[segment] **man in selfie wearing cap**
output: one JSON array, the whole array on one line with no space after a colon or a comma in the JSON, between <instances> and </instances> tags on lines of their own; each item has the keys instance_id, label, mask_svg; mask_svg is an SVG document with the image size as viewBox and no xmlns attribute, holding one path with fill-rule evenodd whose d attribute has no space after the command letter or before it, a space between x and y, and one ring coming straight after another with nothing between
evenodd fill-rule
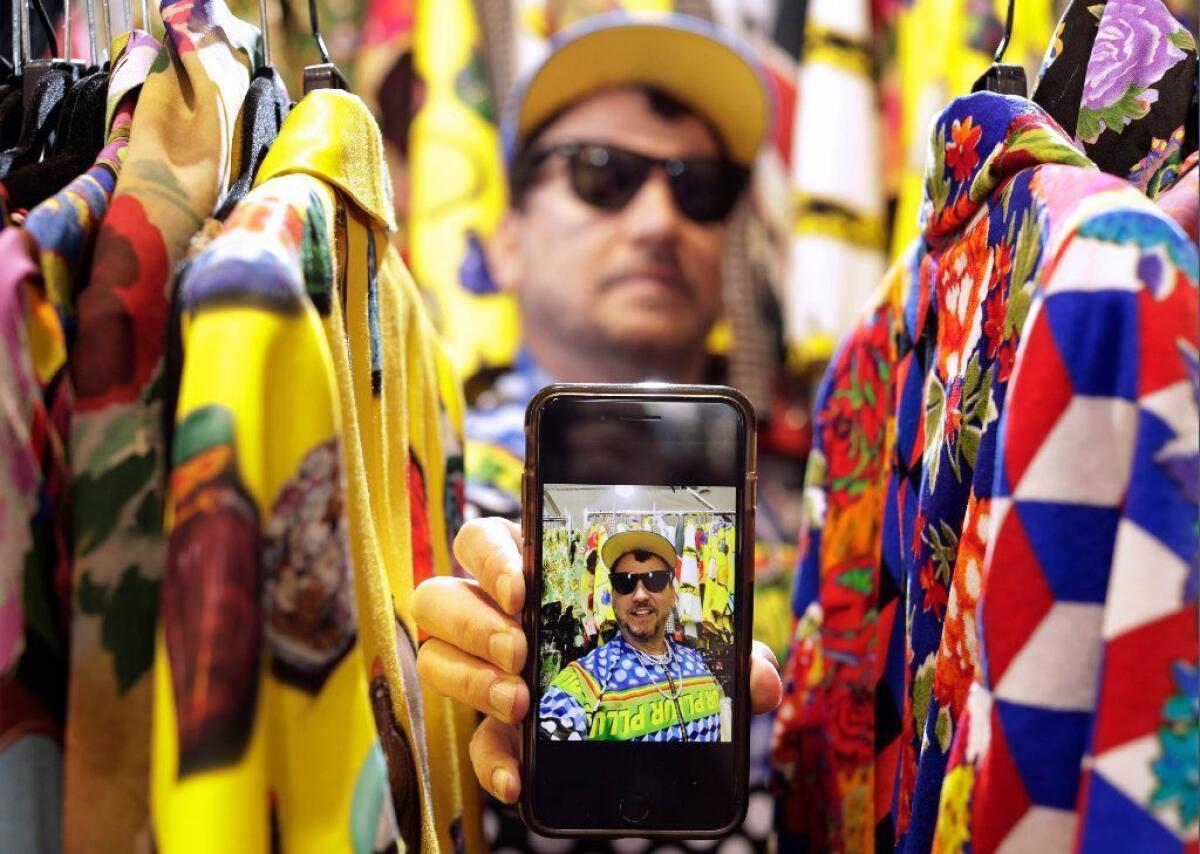
<instances>
[{"instance_id":1,"label":"man in selfie wearing cap","mask_svg":"<svg viewBox=\"0 0 1200 854\"><path fill-rule=\"evenodd\" d=\"M465 524L455 541L455 558L478 582L443 576L420 584L413 600L415 618L428 637L417 658L422 677L441 692L486 714L472 741L471 760L483 787L503 802L516 802L520 789L516 726L530 710L530 694L520 675L528 652L519 619L525 599L520 528L507 518L519 514L524 409L537 390L551 382L718 381L704 343L721 311L721 263L726 241L726 220L745 188L749 168L767 132L770 110L761 75L749 52L721 29L690 16L614 13L591 18L557 35L548 57L517 90L503 127L512 203L489 248L488 267L499 288L515 294L521 312L523 348L514 371L493 378L488 388L467 387L475 405L467 420L469 498L486 517ZM750 693L755 712L771 711L779 702L781 686L773 654L757 643L751 660Z\"/></svg>"},{"instance_id":2,"label":"man in selfie wearing cap","mask_svg":"<svg viewBox=\"0 0 1200 854\"><path fill-rule=\"evenodd\" d=\"M671 641L666 630L676 599L673 574L678 559L673 545L658 532L624 531L605 540L600 557L609 568L618 635L561 670L541 698L538 719L539 736L552 740L589 740L697 742L720 741L723 691L698 652Z\"/></svg>"}]
</instances>

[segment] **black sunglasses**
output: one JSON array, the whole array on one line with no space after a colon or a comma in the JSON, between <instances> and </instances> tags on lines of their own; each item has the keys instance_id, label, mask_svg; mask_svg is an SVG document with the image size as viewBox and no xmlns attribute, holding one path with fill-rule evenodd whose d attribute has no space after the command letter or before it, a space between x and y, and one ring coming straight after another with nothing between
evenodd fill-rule
<instances>
[{"instance_id":1,"label":"black sunglasses","mask_svg":"<svg viewBox=\"0 0 1200 854\"><path fill-rule=\"evenodd\" d=\"M618 593L625 595L633 594L639 580L650 593L661 593L673 579L674 573L670 570L656 570L642 573L624 572L610 572L610 578L613 589Z\"/></svg>"},{"instance_id":2,"label":"black sunglasses","mask_svg":"<svg viewBox=\"0 0 1200 854\"><path fill-rule=\"evenodd\" d=\"M656 158L611 145L595 143L572 142L549 147L530 156L523 168L519 169L514 181L514 198L519 198L524 189L531 183L537 170L552 156L560 155L566 158L571 186L576 195L587 204L609 211L620 210L633 198L655 168L664 169L675 205L688 218L701 224L723 221L733 209L747 180L748 170L720 158Z\"/></svg>"}]
</instances>

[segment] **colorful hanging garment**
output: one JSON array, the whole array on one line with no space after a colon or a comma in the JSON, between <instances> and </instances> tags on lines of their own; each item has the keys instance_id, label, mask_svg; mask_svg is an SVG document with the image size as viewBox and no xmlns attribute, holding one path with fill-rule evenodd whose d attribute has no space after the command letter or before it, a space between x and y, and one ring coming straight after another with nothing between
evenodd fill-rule
<instances>
[{"instance_id":1,"label":"colorful hanging garment","mask_svg":"<svg viewBox=\"0 0 1200 854\"><path fill-rule=\"evenodd\" d=\"M865 0L812 0L807 7L791 159L793 224L785 303L786 342L796 366L827 361L840 337L849 328L884 272L885 219L878 113L871 48L873 37L870 4Z\"/></svg>"},{"instance_id":2,"label":"colorful hanging garment","mask_svg":"<svg viewBox=\"0 0 1200 854\"><path fill-rule=\"evenodd\" d=\"M967 519L991 534L971 557L965 581L978 623L978 653L963 674L973 676L942 797L938 842L945 851L970 841L973 849L1193 851L1200 831L1200 780L1196 777L1200 706L1197 580L1200 575L1200 540L1197 535L1200 399L1196 249L1170 221L1150 206L1108 210L1099 186L1092 188L1092 212L1054 247L1032 303L997 431L993 498ZM1047 194L1073 194L1069 175L1049 174L1043 180ZM1111 195L1132 196L1127 187L1113 186Z\"/></svg>"},{"instance_id":3,"label":"colorful hanging garment","mask_svg":"<svg viewBox=\"0 0 1200 854\"><path fill-rule=\"evenodd\" d=\"M481 29L470 0L416 0L413 59L416 76L424 83L424 100L410 127L408 172L410 198L407 247L415 279L434 296L439 327L443 330L456 365L465 376L479 367L506 364L512 359L517 343L516 307L511 295L497 293L486 272L481 243L491 235L508 201L500 152L497 99L486 73Z\"/></svg>"},{"instance_id":4,"label":"colorful hanging garment","mask_svg":"<svg viewBox=\"0 0 1200 854\"><path fill-rule=\"evenodd\" d=\"M1196 86L1195 42L1192 33L1174 18L1164 3L1139 0L1073 0L1062 16L1048 50L1032 97L1066 129L1074 129L1075 140L1103 172L1127 178L1153 199L1176 181L1189 148L1187 141L1188 122L1196 122L1192 95Z\"/></svg>"},{"instance_id":5,"label":"colorful hanging garment","mask_svg":"<svg viewBox=\"0 0 1200 854\"><path fill-rule=\"evenodd\" d=\"M980 604L982 672L978 672L954 746L942 800L938 846L953 849L966 840L987 849L1001 843L1149 850L1172 850L1195 843L1200 802L1189 744L1200 730L1194 679L1196 638L1186 626L1196 622L1194 581L1175 589L1165 576L1149 582L1142 573L1149 565L1169 574L1179 550L1196 573L1196 543L1171 536L1171 512L1193 514L1196 496L1186 480L1167 487L1153 475L1161 466L1194 479L1195 453L1179 451L1195 438L1195 311L1162 286L1142 255L1137 283L1126 280L1136 310L1141 336L1109 335L1104 350L1126 344L1115 358L1160 368L1138 378L1136 406L1122 387L1110 398L1060 394L1061 382L1039 371L1030 383L1049 383L1045 391L1021 391L1015 376L1008 423L1017 423L1019 405L1037 406L1039 431L1001 445L1006 479L1020 471L1021 486L1006 482L1005 495L1021 512L1029 503L1028 490L1062 492L1064 473L1028 459L1027 441L1054 442L1079 406L1097 403L1138 411L1136 429L1114 417L1113 440L1132 461L1118 518L1099 493L1062 500L1062 511L1118 520L1097 528L1112 559L1105 602L1081 601L1055 605L1043 616L1036 596L1031 604L1012 598L1010 584L1022 584L1022 598L1047 588L1027 584L1036 575L1060 599L1060 557L1046 547L1020 511L1012 521L1007 500L987 564L1013 563L1012 571L993 574L985 569ZM1188 154L1185 130L1196 78L1194 41L1160 3L1112 2L1105 4L1075 3L1065 11L1034 97L1051 108L1104 170L1127 176L1195 241L1198 205L1195 150ZM1061 318L1079 321L1079 295L1067 287L1045 292L1036 324L1051 323L1052 335L1030 336L1024 361L1063 365L1078 391L1087 345L1069 340ZM1011 733L1038 726L1059 743L1085 753L1078 802L1063 804L1063 791L1074 791L1075 777L1031 779L1025 747ZM1098 243L1080 238L1062 253L1063 276L1082 281ZM1046 658L1050 635L1065 628L1071 633L1071 661ZM1100 696L1086 739L1074 709L1081 694ZM1119 268L1106 265L1098 278L1114 282L1107 299L1120 300ZM1035 683L1021 665L1035 657L1041 662ZM1098 678L1076 656L1103 662ZM1069 69L1087 61L1087 79L1072 78ZM1026 639L1016 639L1008 620L1034 633ZM1172 447L1155 450L1162 436L1177 435ZM1145 506L1153 506L1156 524L1145 525ZM1149 608L1139 595L1149 588L1155 597ZM1155 237L1146 236L1142 249L1154 253ZM1181 321L1184 334L1172 337L1169 327ZM1146 697L1148 667L1157 674ZM1175 401L1166 414L1156 402Z\"/></svg>"},{"instance_id":6,"label":"colorful hanging garment","mask_svg":"<svg viewBox=\"0 0 1200 854\"><path fill-rule=\"evenodd\" d=\"M386 766L375 730L364 663L359 655L355 591L350 561L337 384L319 307L328 315L338 274L332 254L337 206L333 189L304 176L280 178L254 191L238 205L222 232L190 263L180 285L185 359L181 381L168 504L170 543L156 656L153 797L155 843L163 852L207 849L269 851L273 836L290 851L372 851L396 839ZM287 377L299 384L289 395Z\"/></svg>"},{"instance_id":7,"label":"colorful hanging garment","mask_svg":"<svg viewBox=\"0 0 1200 854\"><path fill-rule=\"evenodd\" d=\"M731 526L713 525L706 546L705 576L703 586L703 622L705 630L731 642L733 629L732 611L733 595L733 574L732 563L735 552L735 529Z\"/></svg>"},{"instance_id":8,"label":"colorful hanging garment","mask_svg":"<svg viewBox=\"0 0 1200 854\"><path fill-rule=\"evenodd\" d=\"M681 626L693 639L696 635L696 625L702 617L700 590L700 579L699 556L696 544L697 528L692 518L688 517L685 528L684 544L678 578L678 598L676 606Z\"/></svg>"},{"instance_id":9,"label":"colorful hanging garment","mask_svg":"<svg viewBox=\"0 0 1200 854\"><path fill-rule=\"evenodd\" d=\"M89 170L28 213L21 227L0 232L0 297L7 357L0 371L0 397L8 414L0 441L0 455L8 461L0 470L0 573L4 573L0 625L0 661L12 669L0 682L0 798L13 807L0 818L0 836L15 850L59 850L62 836L62 745L66 707L71 567L67 445L73 402L66 370L66 358L74 336L74 295L87 273L87 264L125 154L137 94L160 47L146 33L132 32L115 42L108 88L106 144Z\"/></svg>"},{"instance_id":10,"label":"colorful hanging garment","mask_svg":"<svg viewBox=\"0 0 1200 854\"><path fill-rule=\"evenodd\" d=\"M885 60L881 76L885 82L883 96L888 124L887 138L896 140L901 152L889 181L889 195L896 199L891 236L891 258L896 261L919 234L918 219L924 193L928 130L942 107L955 97L966 95L991 63L996 48L1003 36L1008 0L914 0L902 3L879 3L888 7L890 42L895 52ZM1029 76L1035 72L1053 33L1054 0L1022 0L1016 6L1014 26L1004 61L1024 66Z\"/></svg>"},{"instance_id":11,"label":"colorful hanging garment","mask_svg":"<svg viewBox=\"0 0 1200 854\"><path fill-rule=\"evenodd\" d=\"M602 633L616 628L616 618L612 600L612 588L609 568L600 557L600 552L609 533L602 525L596 523L589 528L587 542L588 552L594 552L595 558L594 562L593 615L597 630Z\"/></svg>"},{"instance_id":12,"label":"colorful hanging garment","mask_svg":"<svg viewBox=\"0 0 1200 854\"><path fill-rule=\"evenodd\" d=\"M407 314L405 386L408 390L408 464L413 560L412 587L431 576L451 574L456 570L450 548L462 520L464 491L462 483L463 412L462 393L448 355L424 309L424 300L393 247L387 258L398 282L398 292L404 295L406 305L415 307ZM438 842L442 849L460 848L464 842L471 851L483 843L479 792L468 751L470 737L478 723L474 711L451 702L424 681L421 685L429 748L434 821ZM411 637L417 632L407 604L411 586L402 595L392 592Z\"/></svg>"},{"instance_id":13,"label":"colorful hanging garment","mask_svg":"<svg viewBox=\"0 0 1200 854\"><path fill-rule=\"evenodd\" d=\"M478 812L462 763L471 726L445 699L422 691L415 669L415 630L407 609L420 560L432 560L431 572L450 571L446 451L462 418L451 386L444 383L435 341L414 286L387 237L394 224L379 130L361 100L343 91L313 91L293 109L261 168L257 187L237 209L224 232L192 263L188 275L213 283L209 323L214 349L229 338L214 321L235 312L269 325L302 329L302 337L271 348L243 334L262 366L238 372L281 391L278 376L302 375L305 394L273 403L259 394L233 408L238 458L247 471L261 468L276 450L254 451L255 443L288 432L286 414L276 430L265 429L265 419L301 404L320 427L291 451L296 464L278 466L280 493L271 522L259 523L257 509L270 499L252 500L250 522L263 540L275 536L297 549L310 540L303 527L279 512L303 513L311 498L297 504L285 477L305 478L304 454L334 448L320 469L324 483L346 483L343 499L322 487L318 530L327 531L319 561L293 581L278 574L287 564L265 543L248 558L262 570L259 582L279 595L264 598L260 637L273 662L282 656L293 665L257 664L238 679L243 737L237 748L219 757L224 769L199 768L191 781L176 780L183 728L177 730L170 614L165 614L156 697L155 824L160 845L187 848L215 826L239 847L268 847L273 825L289 850L371 850L385 839L391 810L406 850L439 851L479 845ZM272 265L284 271L290 292L307 291L300 315L266 307L278 294L246 290L251 279L237 272ZM189 343L185 368L194 364L197 383L225 396ZM295 369L261 362L305 353L325 355ZM326 407L313 407L309 386L323 377L331 390ZM348 615L350 632L332 632L313 619ZM290 593L307 574L314 601L306 607ZM344 533L350 562L341 573L321 556L337 558ZM211 798L238 799L246 806L229 817ZM182 396L176 447L186 440L187 394ZM221 351L215 357L240 365L247 361ZM242 294L239 307L228 306L232 287ZM295 668L321 674L322 680L305 679ZM337 608L313 609L319 601L344 603ZM188 342L201 326L187 325ZM323 718L310 708L316 695ZM304 331L315 322L318 339ZM353 631L355 609L361 644Z\"/></svg>"},{"instance_id":14,"label":"colorful hanging garment","mask_svg":"<svg viewBox=\"0 0 1200 854\"><path fill-rule=\"evenodd\" d=\"M1085 236L1096 239L1092 252L1139 254L1147 227L1165 249L1160 271L1174 283L1181 314L1195 310L1194 270L1187 265L1187 242L1135 189L1116 179L1100 175L1045 113L1025 100L983 93L953 101L933 126L922 241L892 270L864 318L840 348L818 397L818 444L810 466L802 556L794 603L798 620L776 735L778 781L786 793L779 817L785 831L808 844L845 851L891 847L922 852L931 848L947 761L980 660L977 638L980 593L992 582L983 565L996 524L992 496L1007 491L994 464L1009 383L1022 356L1018 348L1037 328L1027 322L1035 296L1056 281L1060 249ZM1023 751L1041 781L1057 776L1056 803L1073 800L1079 784L1082 738L1090 705L1067 728L1083 725L1077 740L1022 733ZM1035 501L1026 525L1051 533L1044 542L1075 550L1080 543L1062 530L1098 531ZM1079 453L1062 461L1077 482L1087 470L1105 484L1114 448L1075 440ZM1101 540L1088 545L1089 590L1103 603L1112 548ZM1073 291L1092 283L1086 311L1109 311L1097 273L1085 271ZM1108 357L1091 366L1097 387L1129 374ZM1139 312L1116 303L1111 328L1135 334ZM1165 654L1192 655L1168 633L1157 633ZM1062 587L1047 597L1069 603L1079 591ZM1079 437L1107 422L1098 417L1080 422ZM1036 418L1022 427L1010 414L1007 429L1038 431ZM1128 266L1134 287L1152 268ZM1056 560L1083 571L1075 551ZM1158 698L1143 697L1139 702L1159 709ZM1095 667L1075 679L1098 679Z\"/></svg>"},{"instance_id":15,"label":"colorful hanging garment","mask_svg":"<svg viewBox=\"0 0 1200 854\"><path fill-rule=\"evenodd\" d=\"M97 241L90 281L77 297L77 337L69 368L77 405L69 445L72 482L74 559L65 795L64 845L67 851L131 850L148 829L147 796L153 639L167 546L162 529L164 451L161 432L161 364L170 277L192 234L217 203L228 181L232 131L248 85L258 38L257 31L230 15L222 0L162 2L167 39L141 92L125 162Z\"/></svg>"},{"instance_id":16,"label":"colorful hanging garment","mask_svg":"<svg viewBox=\"0 0 1200 854\"><path fill-rule=\"evenodd\" d=\"M27 346L15 349L9 366L12 370L31 357L34 378L27 388L37 385L41 399L15 405L34 407L21 431L41 437L37 446L29 445L33 466L44 469L28 485L45 495L25 498L42 511L18 514L15 500L6 503L1 525L12 534L0 535L0 564L5 574L3 587L17 592L13 599L5 595L0 618L0 671L13 664L23 643L19 571L29 560L39 567L36 576L61 585L63 572L69 575L65 525L66 439L70 402L66 384L62 382L69 340L74 331L74 294L87 271L87 262L122 163L137 95L158 50L158 43L145 33L132 32L113 45L113 68L108 79L107 139L92 168L28 213L20 229L13 229L6 239L6 294L11 290L24 307L13 304L21 336L29 335ZM17 491L12 479L29 467L15 464L0 471L0 489ZM59 590L51 610L60 611L65 605L65 590ZM23 540L32 551L29 557L14 545ZM22 535L16 529L32 527L31 533ZM51 645L66 642L61 635Z\"/></svg>"}]
</instances>

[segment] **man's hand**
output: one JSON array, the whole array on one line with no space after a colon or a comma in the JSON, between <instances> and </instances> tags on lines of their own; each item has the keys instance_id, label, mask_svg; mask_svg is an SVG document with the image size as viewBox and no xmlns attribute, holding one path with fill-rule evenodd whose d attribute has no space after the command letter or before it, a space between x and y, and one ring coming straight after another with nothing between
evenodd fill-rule
<instances>
[{"instance_id":1,"label":"man's hand","mask_svg":"<svg viewBox=\"0 0 1200 854\"><path fill-rule=\"evenodd\" d=\"M455 557L476 580L442 577L425 580L415 591L413 602L415 620L430 637L422 646L417 657L419 674L438 691L487 715L470 742L470 755L475 772L482 786L503 802L515 803L520 791L517 725L530 710L530 694L520 675L529 650L519 621L526 593L522 568L520 527L502 518L477 519L463 526L454 543ZM764 713L773 710L781 700L782 686L775 657L765 645L755 642L751 657L750 690L753 712Z\"/></svg>"}]
</instances>

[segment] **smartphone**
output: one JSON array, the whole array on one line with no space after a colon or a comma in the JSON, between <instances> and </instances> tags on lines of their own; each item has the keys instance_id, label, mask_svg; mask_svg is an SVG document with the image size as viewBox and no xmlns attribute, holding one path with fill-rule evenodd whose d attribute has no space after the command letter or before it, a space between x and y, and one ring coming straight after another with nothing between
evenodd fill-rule
<instances>
[{"instance_id":1,"label":"smartphone","mask_svg":"<svg viewBox=\"0 0 1200 854\"><path fill-rule=\"evenodd\" d=\"M664 836L699 838L722 836L741 824L747 808L749 701L755 489L755 419L744 395L724 386L635 385L552 385L533 398L526 412L527 449L521 524L527 593L523 622L530 651L524 673L533 705L522 727L522 817L532 830L547 836Z\"/></svg>"}]
</instances>

